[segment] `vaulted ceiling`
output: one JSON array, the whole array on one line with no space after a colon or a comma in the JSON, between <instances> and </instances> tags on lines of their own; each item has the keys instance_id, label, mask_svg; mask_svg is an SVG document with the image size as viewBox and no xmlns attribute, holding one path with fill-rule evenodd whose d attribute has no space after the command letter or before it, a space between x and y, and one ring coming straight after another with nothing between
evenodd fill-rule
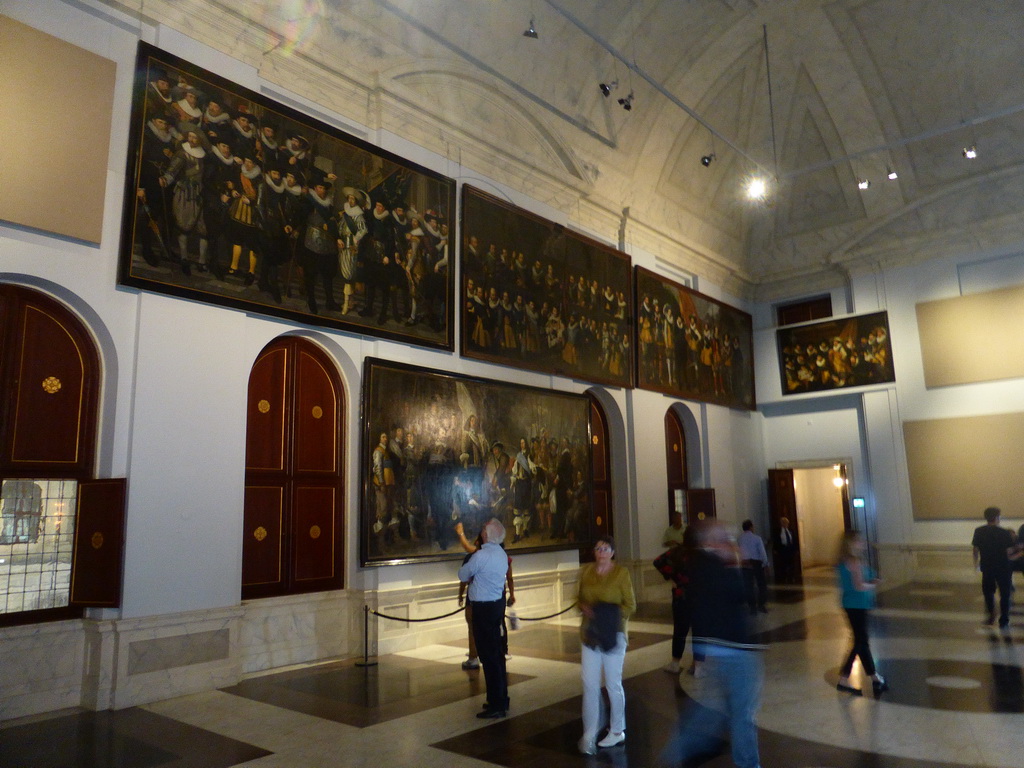
<instances>
[{"instance_id":1,"label":"vaulted ceiling","mask_svg":"<svg viewBox=\"0 0 1024 768\"><path fill-rule=\"evenodd\" d=\"M832 275L873 265L920 260L951 248L972 254L1024 242L1024 0L372 0L124 0L106 3L164 23L257 67L261 76L351 120L403 136L448 158L468 182L475 172L495 179L608 239L622 238L749 296L772 297ZM766 201L753 203L743 196L743 182L755 174L771 179ZM606 99L597 83L615 81L619 84ZM976 160L961 156L968 144L979 148ZM629 112L616 101L634 93ZM532 19L537 39L522 35ZM715 161L705 168L699 158L714 153Z\"/></svg>"}]
</instances>

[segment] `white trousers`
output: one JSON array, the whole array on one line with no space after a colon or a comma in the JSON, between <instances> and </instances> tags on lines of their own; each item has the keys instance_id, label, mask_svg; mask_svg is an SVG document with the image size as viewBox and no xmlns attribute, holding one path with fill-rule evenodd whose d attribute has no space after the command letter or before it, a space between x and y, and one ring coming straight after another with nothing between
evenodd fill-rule
<instances>
[{"instance_id":1,"label":"white trousers","mask_svg":"<svg viewBox=\"0 0 1024 768\"><path fill-rule=\"evenodd\" d=\"M582 713L584 738L595 739L602 725L603 700L601 695L602 677L609 696L610 708L609 728L611 732L620 732L625 730L625 696L622 680L622 674L627 645L626 636L619 632L617 646L610 651L606 652L583 645L582 652L581 675L583 692Z\"/></svg>"}]
</instances>

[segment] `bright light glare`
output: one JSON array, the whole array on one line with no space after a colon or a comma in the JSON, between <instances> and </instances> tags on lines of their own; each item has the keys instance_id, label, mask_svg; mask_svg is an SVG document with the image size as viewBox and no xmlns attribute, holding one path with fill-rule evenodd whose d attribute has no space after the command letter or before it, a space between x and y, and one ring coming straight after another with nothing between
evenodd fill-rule
<instances>
[{"instance_id":1,"label":"bright light glare","mask_svg":"<svg viewBox=\"0 0 1024 768\"><path fill-rule=\"evenodd\" d=\"M977 152L976 147L973 145L963 149L963 156L967 159L975 159L977 156Z\"/></svg>"},{"instance_id":2,"label":"bright light glare","mask_svg":"<svg viewBox=\"0 0 1024 768\"><path fill-rule=\"evenodd\" d=\"M754 178L749 181L747 188L747 196L751 199L761 199L767 194L767 184L762 178Z\"/></svg>"},{"instance_id":3,"label":"bright light glare","mask_svg":"<svg viewBox=\"0 0 1024 768\"><path fill-rule=\"evenodd\" d=\"M867 190L870 186L870 181L866 179L858 180L858 188L861 190Z\"/></svg>"}]
</instances>

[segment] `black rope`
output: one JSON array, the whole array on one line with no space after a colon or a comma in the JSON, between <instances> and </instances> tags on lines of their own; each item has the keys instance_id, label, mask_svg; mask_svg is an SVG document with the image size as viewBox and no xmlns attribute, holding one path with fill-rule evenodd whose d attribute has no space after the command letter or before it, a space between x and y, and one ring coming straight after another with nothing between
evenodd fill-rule
<instances>
[{"instance_id":1,"label":"black rope","mask_svg":"<svg viewBox=\"0 0 1024 768\"><path fill-rule=\"evenodd\" d=\"M562 611L547 616L530 618L520 616L518 617L520 621L541 621L559 616L567 612L578 605L575 601L572 604Z\"/></svg>"},{"instance_id":2,"label":"black rope","mask_svg":"<svg viewBox=\"0 0 1024 768\"><path fill-rule=\"evenodd\" d=\"M378 617L391 620L405 622L427 622L450 617L465 610L464 605L453 611L442 615L425 618L411 618L390 616L371 609L369 612ZM562 611L546 616L529 618L520 616L519 621L538 621L550 619L561 615L576 607L577 603L573 602L572 604Z\"/></svg>"},{"instance_id":3,"label":"black rope","mask_svg":"<svg viewBox=\"0 0 1024 768\"><path fill-rule=\"evenodd\" d=\"M446 614L438 616L426 618L413 618L395 617L380 613L374 610L370 610L370 613L381 618L404 622L427 622L446 618L452 616L465 610L465 607L459 607L458 609Z\"/></svg>"}]
</instances>

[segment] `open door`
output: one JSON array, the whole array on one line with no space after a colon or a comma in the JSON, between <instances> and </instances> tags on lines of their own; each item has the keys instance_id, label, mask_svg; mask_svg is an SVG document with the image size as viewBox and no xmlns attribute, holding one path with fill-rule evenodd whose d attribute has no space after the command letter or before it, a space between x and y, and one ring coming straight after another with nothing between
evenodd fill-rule
<instances>
[{"instance_id":1,"label":"open door","mask_svg":"<svg viewBox=\"0 0 1024 768\"><path fill-rule=\"evenodd\" d=\"M123 566L125 514L126 479L119 478L79 482L78 500L70 597L71 605L78 606L115 607L120 606Z\"/></svg>"},{"instance_id":2,"label":"open door","mask_svg":"<svg viewBox=\"0 0 1024 768\"><path fill-rule=\"evenodd\" d=\"M796 492L794 482L794 471L790 469L769 469L768 474L769 508L770 516L771 540L776 559L779 555L778 543L781 527L779 520L784 517L789 520L790 532L793 538L794 549L791 565L793 583L802 583L802 573L800 555L799 525L797 515ZM776 577L778 577L778 563L776 563Z\"/></svg>"}]
</instances>

